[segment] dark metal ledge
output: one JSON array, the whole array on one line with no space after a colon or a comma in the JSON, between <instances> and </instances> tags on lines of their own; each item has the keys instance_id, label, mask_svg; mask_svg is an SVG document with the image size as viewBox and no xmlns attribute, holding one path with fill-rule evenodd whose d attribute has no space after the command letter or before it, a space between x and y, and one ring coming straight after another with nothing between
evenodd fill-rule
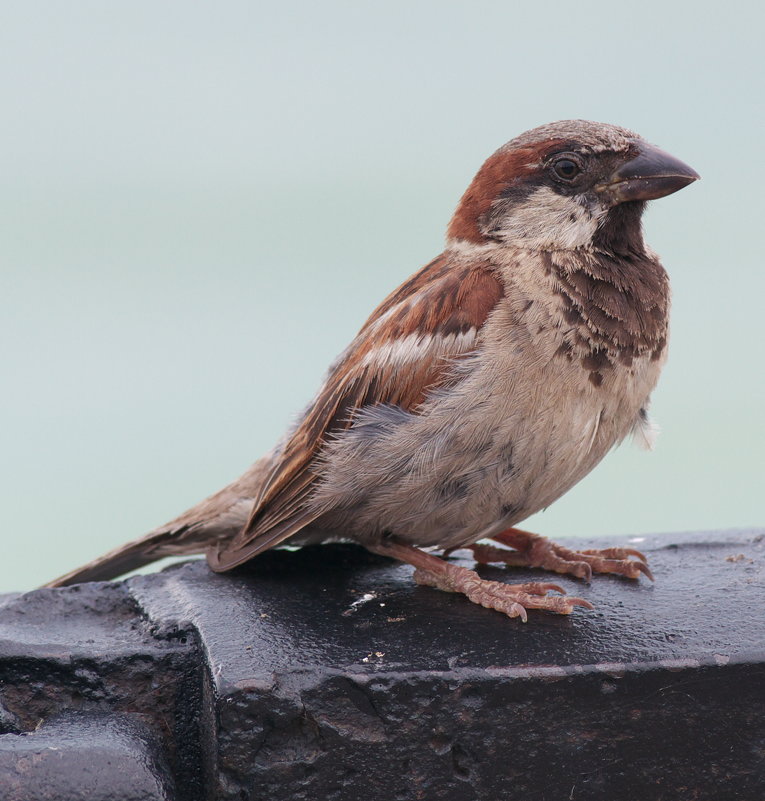
<instances>
[{"instance_id":1,"label":"dark metal ledge","mask_svg":"<svg viewBox=\"0 0 765 801\"><path fill-rule=\"evenodd\" d=\"M126 770L114 773L113 798L126 797L128 777L140 783L144 799L427 800L571 799L760 801L765 794L765 531L745 531L648 537L634 546L649 552L657 584L598 576L589 587L562 577L559 583L596 604L594 613L579 609L569 618L532 612L527 625L475 606L460 597L414 586L410 570L349 545L268 553L235 575L215 576L199 561L116 584L94 584L0 598L0 733L0 788L14 779L23 799L56 798L46 790L57 770L87 776L88 750L69 748L60 759L29 761L19 785L18 759L36 743L48 749L65 726L101 732L111 749L125 749L121 764L149 764L157 780ZM539 572L485 568L482 575L507 582L543 578ZM116 722L124 722L124 737L114 737Z\"/></svg>"}]
</instances>

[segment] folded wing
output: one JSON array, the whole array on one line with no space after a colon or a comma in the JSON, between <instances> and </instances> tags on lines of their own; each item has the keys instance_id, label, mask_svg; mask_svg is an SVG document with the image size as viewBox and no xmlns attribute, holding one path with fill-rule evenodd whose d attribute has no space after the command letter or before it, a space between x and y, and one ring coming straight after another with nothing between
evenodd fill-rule
<instances>
[{"instance_id":1,"label":"folded wing","mask_svg":"<svg viewBox=\"0 0 765 801\"><path fill-rule=\"evenodd\" d=\"M265 483L247 524L230 542L207 552L212 569L223 572L288 539L326 511L310 504L310 496L322 473L317 457L328 438L349 428L360 410L378 404L390 404L415 413L427 396L452 378L454 360L472 351L482 326L503 295L503 284L486 262L457 263L448 252L434 260L395 290L372 314L348 348L332 366L322 388L286 444Z\"/></svg>"}]
</instances>

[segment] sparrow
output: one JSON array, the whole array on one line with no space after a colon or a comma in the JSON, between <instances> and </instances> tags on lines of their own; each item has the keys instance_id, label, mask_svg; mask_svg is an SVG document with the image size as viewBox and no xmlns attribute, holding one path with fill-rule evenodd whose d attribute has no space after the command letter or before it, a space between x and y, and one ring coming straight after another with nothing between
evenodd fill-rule
<instances>
[{"instance_id":1,"label":"sparrow","mask_svg":"<svg viewBox=\"0 0 765 801\"><path fill-rule=\"evenodd\" d=\"M700 178L692 168L623 127L569 119L537 127L511 140L488 158L464 193L448 226L445 250L391 293L370 316L345 351L331 365L319 392L278 445L234 482L162 527L48 584L52 587L111 578L163 557L204 552L213 571L226 572L277 546L347 540L414 566L416 583L463 594L474 603L526 621L528 608L566 614L591 604L548 582L513 584L491 581L432 552L471 548L476 561L538 568L589 580L593 572L652 578L643 553L625 548L574 551L514 526L562 496L631 433L649 447L655 430L646 410L667 354L669 283L658 257L644 242L641 219L647 201L667 196Z\"/></svg>"}]
</instances>

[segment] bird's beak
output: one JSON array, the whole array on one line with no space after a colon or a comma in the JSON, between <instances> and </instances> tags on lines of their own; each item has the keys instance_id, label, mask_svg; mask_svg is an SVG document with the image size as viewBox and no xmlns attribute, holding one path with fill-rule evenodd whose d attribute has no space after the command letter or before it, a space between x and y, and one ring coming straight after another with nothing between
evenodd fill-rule
<instances>
[{"instance_id":1,"label":"bird's beak","mask_svg":"<svg viewBox=\"0 0 765 801\"><path fill-rule=\"evenodd\" d=\"M646 201L663 197L673 193L681 189L700 178L698 173L680 160L652 145L641 141L637 144L638 150L636 156L622 165L609 177L607 181L596 188L609 205L613 206L628 201Z\"/></svg>"}]
</instances>

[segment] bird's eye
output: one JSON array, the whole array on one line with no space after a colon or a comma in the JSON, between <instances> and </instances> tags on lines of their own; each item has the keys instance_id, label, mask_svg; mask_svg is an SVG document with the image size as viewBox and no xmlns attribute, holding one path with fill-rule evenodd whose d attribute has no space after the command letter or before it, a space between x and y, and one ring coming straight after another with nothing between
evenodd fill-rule
<instances>
[{"instance_id":1,"label":"bird's eye","mask_svg":"<svg viewBox=\"0 0 765 801\"><path fill-rule=\"evenodd\" d=\"M557 159L552 166L555 173L559 178L569 181L573 180L581 172L581 168L576 162L571 159L565 158Z\"/></svg>"}]
</instances>

